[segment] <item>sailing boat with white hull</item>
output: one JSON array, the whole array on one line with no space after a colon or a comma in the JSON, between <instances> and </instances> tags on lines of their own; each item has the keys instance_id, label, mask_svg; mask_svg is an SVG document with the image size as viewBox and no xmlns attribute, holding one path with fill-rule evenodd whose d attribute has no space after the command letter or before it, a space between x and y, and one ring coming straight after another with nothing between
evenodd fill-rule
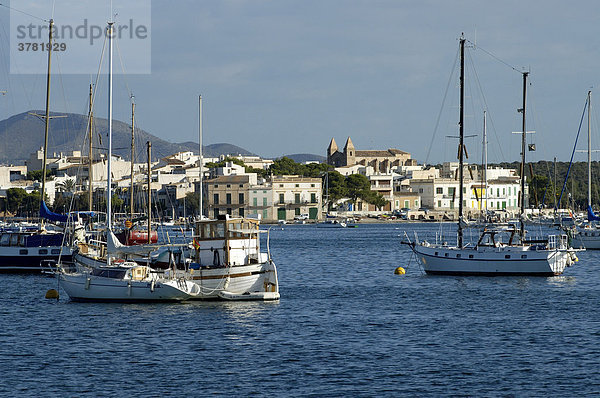
<instances>
[{"instance_id":1,"label":"sailing boat with white hull","mask_svg":"<svg viewBox=\"0 0 600 398\"><path fill-rule=\"evenodd\" d=\"M600 249L600 229L597 223L600 219L593 211L592 207L591 190L592 186L591 173L591 155L592 151L591 146L591 91L588 91L587 103L588 123L588 146L587 150L588 172L588 177L587 182L588 186L587 209L587 223L576 228L571 242L576 246L581 246L587 249L591 249L596 250Z\"/></svg>"},{"instance_id":2,"label":"sailing boat with white hull","mask_svg":"<svg viewBox=\"0 0 600 398\"><path fill-rule=\"evenodd\" d=\"M165 278L163 273L153 270L146 265L141 265L131 261L125 261L121 259L113 259L110 251L114 249L108 243L104 266L92 268L79 262L77 256L75 260L76 271L72 272L71 268L62 263L59 267L58 276L61 285L73 301L116 301L129 302L176 301L185 300L198 295L201 291L196 284L181 277L175 277ZM107 221L106 225L108 240L113 238L111 218L111 182L112 134L112 36L113 23L109 22L107 34L109 44L108 105L108 127L107 198Z\"/></svg>"},{"instance_id":3,"label":"sailing boat with white hull","mask_svg":"<svg viewBox=\"0 0 600 398\"><path fill-rule=\"evenodd\" d=\"M575 259L575 251L569 247L566 235L550 235L544 240L526 240L524 225L522 221L519 230L511 229L508 243L502 243L499 238L500 230L484 229L475 245L463 243L463 199L464 173L463 164L464 142L464 65L465 38L460 38L460 80L459 163L459 210L457 240L457 246L452 246L445 243L430 243L425 241L401 242L409 245L425 272L429 274L470 275L526 275L547 276L560 275ZM521 187L520 207L521 221L524 213L525 189L525 170L526 130L526 92L528 72L523 72L523 93L522 120Z\"/></svg>"}]
</instances>

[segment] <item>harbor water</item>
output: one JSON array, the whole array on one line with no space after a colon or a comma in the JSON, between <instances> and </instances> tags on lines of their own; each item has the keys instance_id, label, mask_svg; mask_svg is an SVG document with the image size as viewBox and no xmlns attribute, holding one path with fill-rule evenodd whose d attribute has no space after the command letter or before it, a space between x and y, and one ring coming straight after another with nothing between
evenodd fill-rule
<instances>
[{"instance_id":1,"label":"harbor water","mask_svg":"<svg viewBox=\"0 0 600 398\"><path fill-rule=\"evenodd\" d=\"M434 236L438 224L388 224L362 224L357 228L322 229L308 224L272 228L270 232L271 254L278 267L281 297L280 302L190 302L174 304L107 304L70 302L63 290L59 300L44 299L45 291L58 285L56 279L39 275L0 275L0 362L3 370L0 393L5 396L146 396L393 396L579 396L600 394L600 313L600 251L579 253L580 261L557 277L445 277L424 275L408 248L400 245L404 229L412 239L414 234ZM407 275L394 275L395 267L406 267Z\"/></svg>"}]
</instances>

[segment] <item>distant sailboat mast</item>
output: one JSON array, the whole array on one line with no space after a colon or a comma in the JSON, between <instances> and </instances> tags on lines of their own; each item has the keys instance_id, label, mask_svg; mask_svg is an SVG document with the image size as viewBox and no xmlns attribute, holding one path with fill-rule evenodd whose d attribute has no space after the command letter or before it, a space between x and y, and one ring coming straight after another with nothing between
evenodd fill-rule
<instances>
[{"instance_id":1,"label":"distant sailboat mast","mask_svg":"<svg viewBox=\"0 0 600 398\"><path fill-rule=\"evenodd\" d=\"M135 149L135 138L134 134L135 124L135 96L131 95L132 106L131 127L131 152L130 175L130 220L133 220L134 210L134 171Z\"/></svg>"},{"instance_id":2,"label":"distant sailboat mast","mask_svg":"<svg viewBox=\"0 0 600 398\"><path fill-rule=\"evenodd\" d=\"M459 248L463 247L463 229L462 225L463 213L463 193L464 177L463 162L464 140L464 54L465 40L463 36L461 36L460 41L460 108L459 131L459 149L458 153L459 161L459 201L458 224L458 246Z\"/></svg>"},{"instance_id":3,"label":"distant sailboat mast","mask_svg":"<svg viewBox=\"0 0 600 398\"><path fill-rule=\"evenodd\" d=\"M588 149L587 153L588 161L588 208L590 208L592 204L591 201L591 144L591 89L588 93Z\"/></svg>"},{"instance_id":4,"label":"distant sailboat mast","mask_svg":"<svg viewBox=\"0 0 600 398\"><path fill-rule=\"evenodd\" d=\"M203 96L199 95L199 219L202 220L203 212L203 178L202 171L203 161L202 138L202 97Z\"/></svg>"},{"instance_id":5,"label":"distant sailboat mast","mask_svg":"<svg viewBox=\"0 0 600 398\"><path fill-rule=\"evenodd\" d=\"M49 42L47 52L48 52L47 73L46 101L45 116L45 127L44 142L43 153L42 176L41 175L42 183L40 198L40 208L42 203L45 199L46 172L47 168L47 153L49 129L49 122L50 118L49 111L50 93L51 71L52 39L53 41L53 19L50 19L49 24ZM43 217L40 222L40 228L43 228Z\"/></svg>"},{"instance_id":6,"label":"distant sailboat mast","mask_svg":"<svg viewBox=\"0 0 600 398\"><path fill-rule=\"evenodd\" d=\"M112 43L113 35L113 22L108 22L107 32L109 48L108 57L109 70L108 73L108 151L107 174L107 202L106 219L107 235L110 235L112 228L112 222L111 211L112 213L111 202L112 191L111 187L112 183L111 172L112 150L112 70L112 65L113 47ZM108 253L108 245L107 248L107 265L111 264L110 253Z\"/></svg>"},{"instance_id":7,"label":"distant sailboat mast","mask_svg":"<svg viewBox=\"0 0 600 398\"><path fill-rule=\"evenodd\" d=\"M522 109L518 110L522 113L522 146L521 174L521 193L520 197L521 201L520 212L520 238L523 243L525 232L525 224L523 219L525 210L525 165L526 157L525 159L526 143L526 97L527 79L529 72L523 72L523 98Z\"/></svg>"}]
</instances>

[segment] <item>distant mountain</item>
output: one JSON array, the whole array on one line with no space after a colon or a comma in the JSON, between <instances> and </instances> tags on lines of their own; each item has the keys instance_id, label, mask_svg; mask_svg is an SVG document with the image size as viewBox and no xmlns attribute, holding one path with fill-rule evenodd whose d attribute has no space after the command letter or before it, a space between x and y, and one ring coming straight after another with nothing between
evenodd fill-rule
<instances>
[{"instance_id":1,"label":"distant mountain","mask_svg":"<svg viewBox=\"0 0 600 398\"><path fill-rule=\"evenodd\" d=\"M43 145L44 135L44 120L30 113L42 115L44 111L30 111L13 116L0 122L0 163L7 163L20 164ZM50 156L54 153L69 153L74 150L79 150L87 154L87 115L67 113L63 114L52 113L53 116L61 116L51 120L48 146ZM145 158L145 146L147 141L152 142L152 156L154 160L181 151L189 151L198 152L198 144L193 142L173 143L163 140L144 131L136 128L135 133L137 158ZM113 124L113 153L121 156L126 159L130 159L131 133L130 125L114 119ZM216 157L221 155L234 154L255 155L248 151L232 144L220 143L203 146L203 155L209 157ZM94 118L94 150L106 151L107 143L108 121L102 118Z\"/></svg>"},{"instance_id":2,"label":"distant mountain","mask_svg":"<svg viewBox=\"0 0 600 398\"><path fill-rule=\"evenodd\" d=\"M320 163L325 163L327 159L323 156L311 154L292 154L288 155L283 155L293 160L298 163L303 163L311 161L317 161Z\"/></svg>"}]
</instances>

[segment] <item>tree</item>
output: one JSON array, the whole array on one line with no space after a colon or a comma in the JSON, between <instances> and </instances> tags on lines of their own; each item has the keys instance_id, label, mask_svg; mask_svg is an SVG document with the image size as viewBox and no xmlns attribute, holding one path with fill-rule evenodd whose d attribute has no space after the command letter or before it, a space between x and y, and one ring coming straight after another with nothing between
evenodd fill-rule
<instances>
[{"instance_id":1,"label":"tree","mask_svg":"<svg viewBox=\"0 0 600 398\"><path fill-rule=\"evenodd\" d=\"M381 193L373 191L369 191L363 199L364 200L368 203L372 204L373 205L377 208L377 210L381 211L381 209L389 203L389 201L385 199Z\"/></svg>"},{"instance_id":2,"label":"tree","mask_svg":"<svg viewBox=\"0 0 600 398\"><path fill-rule=\"evenodd\" d=\"M7 207L8 211L14 214L22 206L26 199L28 195L24 189L20 188L9 188L6 193L7 199Z\"/></svg>"},{"instance_id":3,"label":"tree","mask_svg":"<svg viewBox=\"0 0 600 398\"><path fill-rule=\"evenodd\" d=\"M345 178L348 196L351 198L354 204L358 198L363 198L367 197L370 190L370 184L368 179L364 175L358 174L352 174Z\"/></svg>"},{"instance_id":4,"label":"tree","mask_svg":"<svg viewBox=\"0 0 600 398\"><path fill-rule=\"evenodd\" d=\"M208 168L212 168L223 167L225 166L227 162L232 162L235 164L245 167L245 163L241 160L236 158L228 157L227 157L222 160L218 162L208 162L204 165Z\"/></svg>"},{"instance_id":5,"label":"tree","mask_svg":"<svg viewBox=\"0 0 600 398\"><path fill-rule=\"evenodd\" d=\"M339 200L343 198L348 197L348 189L346 185L345 177L336 171L330 171L324 175L323 188L323 196L328 198L328 210L332 204Z\"/></svg>"},{"instance_id":6,"label":"tree","mask_svg":"<svg viewBox=\"0 0 600 398\"><path fill-rule=\"evenodd\" d=\"M75 181L71 179L67 179L63 181L56 184L56 188L63 192L73 193L76 187Z\"/></svg>"},{"instance_id":7,"label":"tree","mask_svg":"<svg viewBox=\"0 0 600 398\"><path fill-rule=\"evenodd\" d=\"M31 171L27 173L27 178L28 180L37 181L41 181L42 171L43 170L34 170L36 171ZM52 180L53 178L53 171L47 168L46 173L46 180Z\"/></svg>"},{"instance_id":8,"label":"tree","mask_svg":"<svg viewBox=\"0 0 600 398\"><path fill-rule=\"evenodd\" d=\"M197 192L188 192L185 197L185 209L187 214L192 215L198 214L199 202L199 193Z\"/></svg>"}]
</instances>

